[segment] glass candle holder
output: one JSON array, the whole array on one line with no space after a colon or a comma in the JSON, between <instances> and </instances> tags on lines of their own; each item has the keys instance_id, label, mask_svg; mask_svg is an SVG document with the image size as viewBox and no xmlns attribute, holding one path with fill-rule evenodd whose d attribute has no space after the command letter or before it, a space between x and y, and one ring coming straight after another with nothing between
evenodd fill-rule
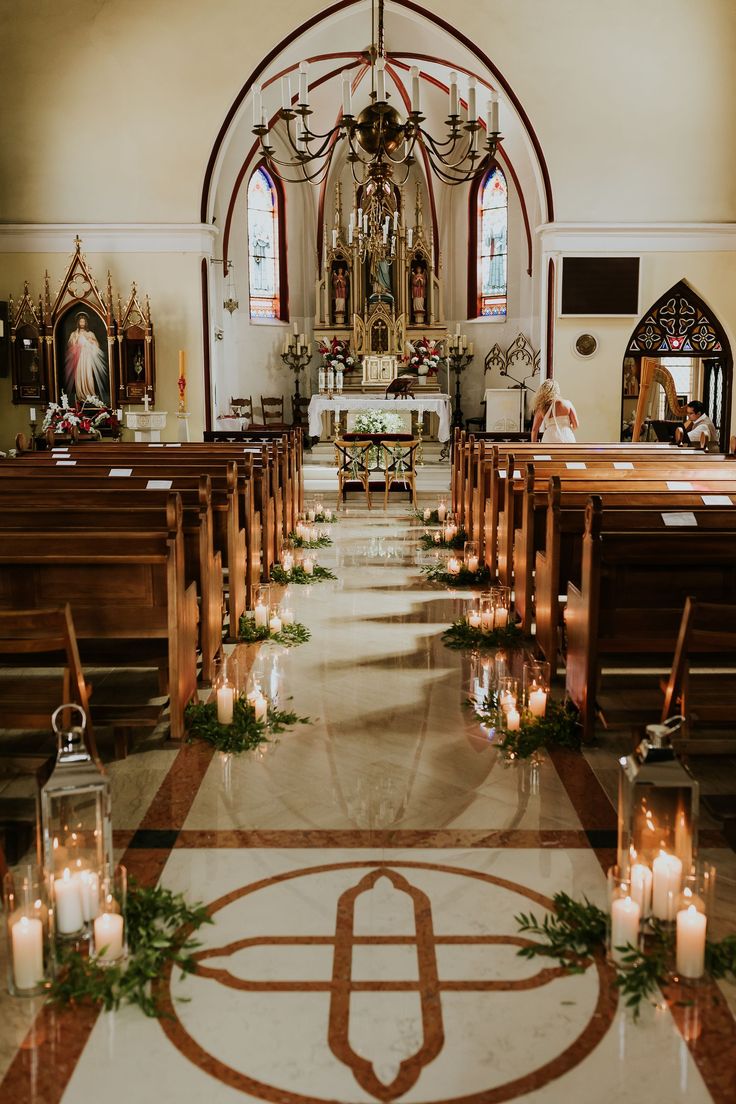
<instances>
[{"instance_id":1,"label":"glass candle holder","mask_svg":"<svg viewBox=\"0 0 736 1104\"><path fill-rule=\"evenodd\" d=\"M446 496L440 496L438 500L437 512L439 524L444 524L448 511L447 500Z\"/></svg>"},{"instance_id":2,"label":"glass candle holder","mask_svg":"<svg viewBox=\"0 0 736 1104\"><path fill-rule=\"evenodd\" d=\"M30 864L9 870L3 880L4 913L7 939L7 991L14 996L35 996L47 988L52 971L52 945L51 916L48 904L48 887L42 868Z\"/></svg>"},{"instance_id":3,"label":"glass candle holder","mask_svg":"<svg viewBox=\"0 0 736 1104\"><path fill-rule=\"evenodd\" d=\"M509 624L510 616L510 588L505 586L499 586L491 588L491 597L493 608L493 629L505 628Z\"/></svg>"},{"instance_id":4,"label":"glass candle holder","mask_svg":"<svg viewBox=\"0 0 736 1104\"><path fill-rule=\"evenodd\" d=\"M705 948L708 917L712 915L715 887L715 867L710 863L697 862L683 879L681 892L678 899L675 918L676 956L675 968L678 977L690 981L701 979L705 971Z\"/></svg>"},{"instance_id":5,"label":"glass candle holder","mask_svg":"<svg viewBox=\"0 0 736 1104\"><path fill-rule=\"evenodd\" d=\"M458 527L453 514L452 513L448 513L445 519L443 530L443 541L448 544L454 540L458 533Z\"/></svg>"},{"instance_id":6,"label":"glass candle holder","mask_svg":"<svg viewBox=\"0 0 736 1104\"><path fill-rule=\"evenodd\" d=\"M254 714L256 720L267 724L268 718L268 700L263 688L261 680L257 678L253 678L247 694L247 700Z\"/></svg>"},{"instance_id":7,"label":"glass candle holder","mask_svg":"<svg viewBox=\"0 0 736 1104\"><path fill-rule=\"evenodd\" d=\"M92 952L102 964L117 962L127 955L126 907L127 893L127 870L123 865L106 867L100 879L100 891L98 913L93 922Z\"/></svg>"},{"instance_id":8,"label":"glass candle holder","mask_svg":"<svg viewBox=\"0 0 736 1104\"><path fill-rule=\"evenodd\" d=\"M461 570L461 562L456 556L452 555L447 559L446 570L447 574L454 576L459 575Z\"/></svg>"},{"instance_id":9,"label":"glass candle holder","mask_svg":"<svg viewBox=\"0 0 736 1104\"><path fill-rule=\"evenodd\" d=\"M471 600L468 604L466 612L466 620L469 627L473 629L480 630L481 626L481 608L477 601Z\"/></svg>"},{"instance_id":10,"label":"glass candle holder","mask_svg":"<svg viewBox=\"0 0 736 1104\"><path fill-rule=\"evenodd\" d=\"M632 893L632 884L627 871L623 871L619 866L613 866L608 871L609 916L607 946L609 958L616 964L621 964L627 952L626 947L639 948L642 914L640 906Z\"/></svg>"},{"instance_id":11,"label":"glass candle holder","mask_svg":"<svg viewBox=\"0 0 736 1104\"><path fill-rule=\"evenodd\" d=\"M545 716L550 690L550 664L532 659L525 662L523 669L523 700L525 709L535 718L541 718Z\"/></svg>"},{"instance_id":12,"label":"glass candle holder","mask_svg":"<svg viewBox=\"0 0 736 1104\"><path fill-rule=\"evenodd\" d=\"M511 711L518 712L519 699L518 680L512 676L504 675L498 679L498 694L499 706L504 713Z\"/></svg>"},{"instance_id":13,"label":"glass candle holder","mask_svg":"<svg viewBox=\"0 0 736 1104\"><path fill-rule=\"evenodd\" d=\"M282 626L289 626L294 624L295 620L295 616L294 611L290 603L285 597L282 601L278 611L279 616L281 620Z\"/></svg>"},{"instance_id":14,"label":"glass candle holder","mask_svg":"<svg viewBox=\"0 0 736 1104\"><path fill-rule=\"evenodd\" d=\"M220 724L230 725L233 721L234 706L238 696L238 669L235 660L224 654L217 664L213 681L213 688L215 696L217 719Z\"/></svg>"},{"instance_id":15,"label":"glass candle holder","mask_svg":"<svg viewBox=\"0 0 736 1104\"><path fill-rule=\"evenodd\" d=\"M289 537L282 542L281 563L284 571L291 572L294 565L294 543Z\"/></svg>"},{"instance_id":16,"label":"glass candle holder","mask_svg":"<svg viewBox=\"0 0 736 1104\"><path fill-rule=\"evenodd\" d=\"M484 632L491 632L493 628L493 614L492 591L482 591L479 597L479 608L481 619L481 630Z\"/></svg>"},{"instance_id":17,"label":"glass candle holder","mask_svg":"<svg viewBox=\"0 0 736 1104\"><path fill-rule=\"evenodd\" d=\"M464 544L464 563L467 570L475 574L478 571L480 563L478 542L474 541L466 541Z\"/></svg>"},{"instance_id":18,"label":"glass candle holder","mask_svg":"<svg viewBox=\"0 0 736 1104\"><path fill-rule=\"evenodd\" d=\"M256 628L267 628L270 616L271 590L270 584L263 584L255 587L254 598L254 612Z\"/></svg>"},{"instance_id":19,"label":"glass candle holder","mask_svg":"<svg viewBox=\"0 0 736 1104\"><path fill-rule=\"evenodd\" d=\"M664 849L661 849L652 862L652 916L662 922L674 922L682 886L682 879L683 869L681 860L675 855L668 852Z\"/></svg>"},{"instance_id":20,"label":"glass candle holder","mask_svg":"<svg viewBox=\"0 0 736 1104\"><path fill-rule=\"evenodd\" d=\"M309 551L304 553L301 565L306 575L311 577L314 573L314 569L317 564L317 559L314 552Z\"/></svg>"},{"instance_id":21,"label":"glass candle holder","mask_svg":"<svg viewBox=\"0 0 736 1104\"><path fill-rule=\"evenodd\" d=\"M314 522L317 515L317 506L314 499L306 504L306 519L309 523Z\"/></svg>"}]
</instances>

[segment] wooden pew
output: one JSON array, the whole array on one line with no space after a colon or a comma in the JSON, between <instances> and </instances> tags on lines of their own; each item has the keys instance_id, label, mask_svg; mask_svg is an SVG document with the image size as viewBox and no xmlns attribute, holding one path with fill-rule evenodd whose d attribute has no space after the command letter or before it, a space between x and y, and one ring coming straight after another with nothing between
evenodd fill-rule
<instances>
[{"instance_id":1,"label":"wooden pew","mask_svg":"<svg viewBox=\"0 0 736 1104\"><path fill-rule=\"evenodd\" d=\"M644 511L650 522L634 529L630 511L619 511L616 515L617 526L603 525L603 509L598 496L591 496L586 512L580 587L569 583L566 617L567 643L566 692L580 713L584 739L590 741L594 734L597 690L602 660L629 668L639 660L671 655L674 650L685 598L690 594L703 601L736 602L736 519L732 510L697 512L697 529L666 528L659 511Z\"/></svg>"},{"instance_id":2,"label":"wooden pew","mask_svg":"<svg viewBox=\"0 0 736 1104\"><path fill-rule=\"evenodd\" d=\"M72 530L90 535L101 530L145 533L170 530L177 524L172 512L176 507L176 497L167 491L149 492L151 496L111 489L86 493L81 501L78 495L62 495L51 487L48 492L34 495L32 501L16 496L10 498L0 495L0 532L38 528L48 531ZM223 595L222 555L214 550L214 537L209 476L201 476L197 503L195 508L182 506L182 527L184 546L186 583L195 582L200 598L199 626L202 681L212 682L215 661L222 649Z\"/></svg>"},{"instance_id":3,"label":"wooden pew","mask_svg":"<svg viewBox=\"0 0 736 1104\"><path fill-rule=\"evenodd\" d=\"M517 593L525 610L524 624L529 628L530 580L529 564L534 566L534 614L537 644L555 672L559 656L559 632L562 621L562 608L558 596L566 593L569 582L579 583L582 563L582 545L588 499L597 489L595 482L564 484L559 476L552 476L545 495L536 489L534 493L534 520L526 523L533 532L530 542L528 532L519 544L519 579ZM604 524L616 524L612 514L620 510L645 509L662 512L707 511L723 508L704 506L700 493L668 491L658 481L648 482L640 480L611 484L598 496L604 509ZM726 494L736 505L736 479L730 483L718 483L718 494ZM544 536L540 539L540 507L543 512Z\"/></svg>"},{"instance_id":4,"label":"wooden pew","mask_svg":"<svg viewBox=\"0 0 736 1104\"><path fill-rule=\"evenodd\" d=\"M194 583L185 586L183 536L181 529L181 506L177 498L176 527L165 533L96 532L91 535L71 531L13 530L4 532L0 547L0 608L10 610L42 608L62 595L71 608L83 662L98 666L155 667L166 679L170 699L172 739L184 738L184 708L196 693L197 594Z\"/></svg>"},{"instance_id":5,"label":"wooden pew","mask_svg":"<svg viewBox=\"0 0 736 1104\"><path fill-rule=\"evenodd\" d=\"M249 571L248 548L254 554L254 545L258 538L258 532L246 532L243 519L248 517L252 505L247 482L238 478L237 466L233 463L215 466L210 474L204 474L174 465L153 467L130 468L131 474L123 478L109 476L112 468L80 464L74 467L45 467L41 465L0 462L0 496L37 495L51 488L80 497L91 492L109 492L112 488L116 495L134 494L141 498L165 491L188 492L200 502L208 484L213 518L213 537L215 550L220 553L222 565L228 565L228 608L232 635L237 632L239 618L246 608L247 584L252 575Z\"/></svg>"}]
</instances>

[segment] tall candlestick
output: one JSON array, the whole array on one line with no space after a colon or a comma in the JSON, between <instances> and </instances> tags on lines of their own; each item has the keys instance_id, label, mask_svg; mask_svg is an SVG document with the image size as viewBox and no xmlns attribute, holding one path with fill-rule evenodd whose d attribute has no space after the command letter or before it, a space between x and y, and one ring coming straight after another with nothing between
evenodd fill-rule
<instances>
[{"instance_id":1,"label":"tall candlestick","mask_svg":"<svg viewBox=\"0 0 736 1104\"><path fill-rule=\"evenodd\" d=\"M458 97L457 72L451 70L450 77L449 100L449 112L451 116L457 116L459 113Z\"/></svg>"},{"instance_id":2,"label":"tall candlestick","mask_svg":"<svg viewBox=\"0 0 736 1104\"><path fill-rule=\"evenodd\" d=\"M688 908L679 911L676 916L676 967L678 974L684 977L693 979L700 978L704 972L707 917L696 909L695 905L691 904Z\"/></svg>"},{"instance_id":3,"label":"tall candlestick","mask_svg":"<svg viewBox=\"0 0 736 1104\"><path fill-rule=\"evenodd\" d=\"M611 954L614 961L620 964L623 960L625 952L616 949L620 947L625 947L630 944L634 947L638 947L640 915L640 907L638 903L628 896L624 898L614 899L611 906Z\"/></svg>"},{"instance_id":4,"label":"tall candlestick","mask_svg":"<svg viewBox=\"0 0 736 1104\"><path fill-rule=\"evenodd\" d=\"M281 90L282 108L285 110L290 110L291 106L291 91L290 80L288 76L281 77Z\"/></svg>"},{"instance_id":5,"label":"tall candlestick","mask_svg":"<svg viewBox=\"0 0 736 1104\"><path fill-rule=\"evenodd\" d=\"M343 73L342 84L343 115L347 116L352 115L351 90L351 84L349 76Z\"/></svg>"},{"instance_id":6,"label":"tall candlestick","mask_svg":"<svg viewBox=\"0 0 736 1104\"><path fill-rule=\"evenodd\" d=\"M474 122L477 118L476 95L476 78L470 77L468 85L468 122Z\"/></svg>"},{"instance_id":7,"label":"tall candlestick","mask_svg":"<svg viewBox=\"0 0 736 1104\"><path fill-rule=\"evenodd\" d=\"M419 68L413 65L410 70L411 82L411 110L417 113L421 111L421 102L420 83Z\"/></svg>"},{"instance_id":8,"label":"tall candlestick","mask_svg":"<svg viewBox=\"0 0 736 1104\"><path fill-rule=\"evenodd\" d=\"M22 916L12 925L11 934L13 974L16 989L21 990L34 989L42 980L44 975L43 964L43 925L39 918Z\"/></svg>"},{"instance_id":9,"label":"tall candlestick","mask_svg":"<svg viewBox=\"0 0 736 1104\"><path fill-rule=\"evenodd\" d=\"M385 59L379 58L376 63L376 94L377 102L386 102Z\"/></svg>"},{"instance_id":10,"label":"tall candlestick","mask_svg":"<svg viewBox=\"0 0 736 1104\"><path fill-rule=\"evenodd\" d=\"M299 65L299 105L308 106L309 101L308 86L308 62L302 61Z\"/></svg>"},{"instance_id":11,"label":"tall candlestick","mask_svg":"<svg viewBox=\"0 0 736 1104\"><path fill-rule=\"evenodd\" d=\"M186 379L186 354L185 350L179 350L178 358L179 360L179 378Z\"/></svg>"},{"instance_id":12,"label":"tall candlestick","mask_svg":"<svg viewBox=\"0 0 736 1104\"><path fill-rule=\"evenodd\" d=\"M652 912L655 917L664 920L671 920L675 919L677 899L680 891L682 868L682 862L675 856L660 850L659 855L653 860Z\"/></svg>"},{"instance_id":13,"label":"tall candlestick","mask_svg":"<svg viewBox=\"0 0 736 1104\"><path fill-rule=\"evenodd\" d=\"M262 104L262 94L260 84L255 84L253 87L253 126L259 126L261 122Z\"/></svg>"}]
</instances>

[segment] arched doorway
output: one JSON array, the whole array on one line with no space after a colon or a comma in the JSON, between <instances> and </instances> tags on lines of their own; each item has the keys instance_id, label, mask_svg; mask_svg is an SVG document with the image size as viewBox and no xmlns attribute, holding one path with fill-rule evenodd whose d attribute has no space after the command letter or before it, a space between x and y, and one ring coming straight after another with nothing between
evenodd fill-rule
<instances>
[{"instance_id":1,"label":"arched doorway","mask_svg":"<svg viewBox=\"0 0 736 1104\"><path fill-rule=\"evenodd\" d=\"M729 441L733 367L730 344L722 326L709 307L685 281L681 280L664 294L639 321L628 343L622 369L622 440L631 439L638 407L643 418L642 440L671 440L687 400L701 400L719 431L721 449L726 450ZM645 397L640 394L643 358L655 362L655 382Z\"/></svg>"}]
</instances>

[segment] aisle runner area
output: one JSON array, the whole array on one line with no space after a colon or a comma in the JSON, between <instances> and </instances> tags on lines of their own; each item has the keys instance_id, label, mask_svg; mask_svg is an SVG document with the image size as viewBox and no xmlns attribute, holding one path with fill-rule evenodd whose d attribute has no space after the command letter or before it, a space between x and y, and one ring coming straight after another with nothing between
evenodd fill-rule
<instances>
[{"instance_id":1,"label":"aisle runner area","mask_svg":"<svg viewBox=\"0 0 736 1104\"><path fill-rule=\"evenodd\" d=\"M645 1008L639 1027L619 1012L605 963L594 964L582 976L564 977L551 960L520 960L516 913L543 910L559 889L603 902L602 851L615 843L613 813L581 756L505 765L464 708L467 661L440 645L440 632L460 610L460 597L424 587L416 565L417 533L405 510L350 516L334 527L335 547L319 552L319 561L336 571L338 582L294 590L295 616L312 630L312 641L289 655L290 690L298 713L311 715L313 726L292 729L264 753L229 759L199 746L182 749L143 820L122 767L115 769L117 793L130 792L127 810L117 808L118 837L130 844L125 861L140 874L163 870L163 883L211 906L215 924L203 929L197 976L164 978L160 992L171 999L171 1018L152 1023L132 1009L99 1018L62 1097L66 1104L86 1104L103 1096L106 1104L263 1100L293 1104L366 1104L374 1101L565 1104L705 1102L714 1100L666 1009Z\"/></svg>"}]
</instances>

